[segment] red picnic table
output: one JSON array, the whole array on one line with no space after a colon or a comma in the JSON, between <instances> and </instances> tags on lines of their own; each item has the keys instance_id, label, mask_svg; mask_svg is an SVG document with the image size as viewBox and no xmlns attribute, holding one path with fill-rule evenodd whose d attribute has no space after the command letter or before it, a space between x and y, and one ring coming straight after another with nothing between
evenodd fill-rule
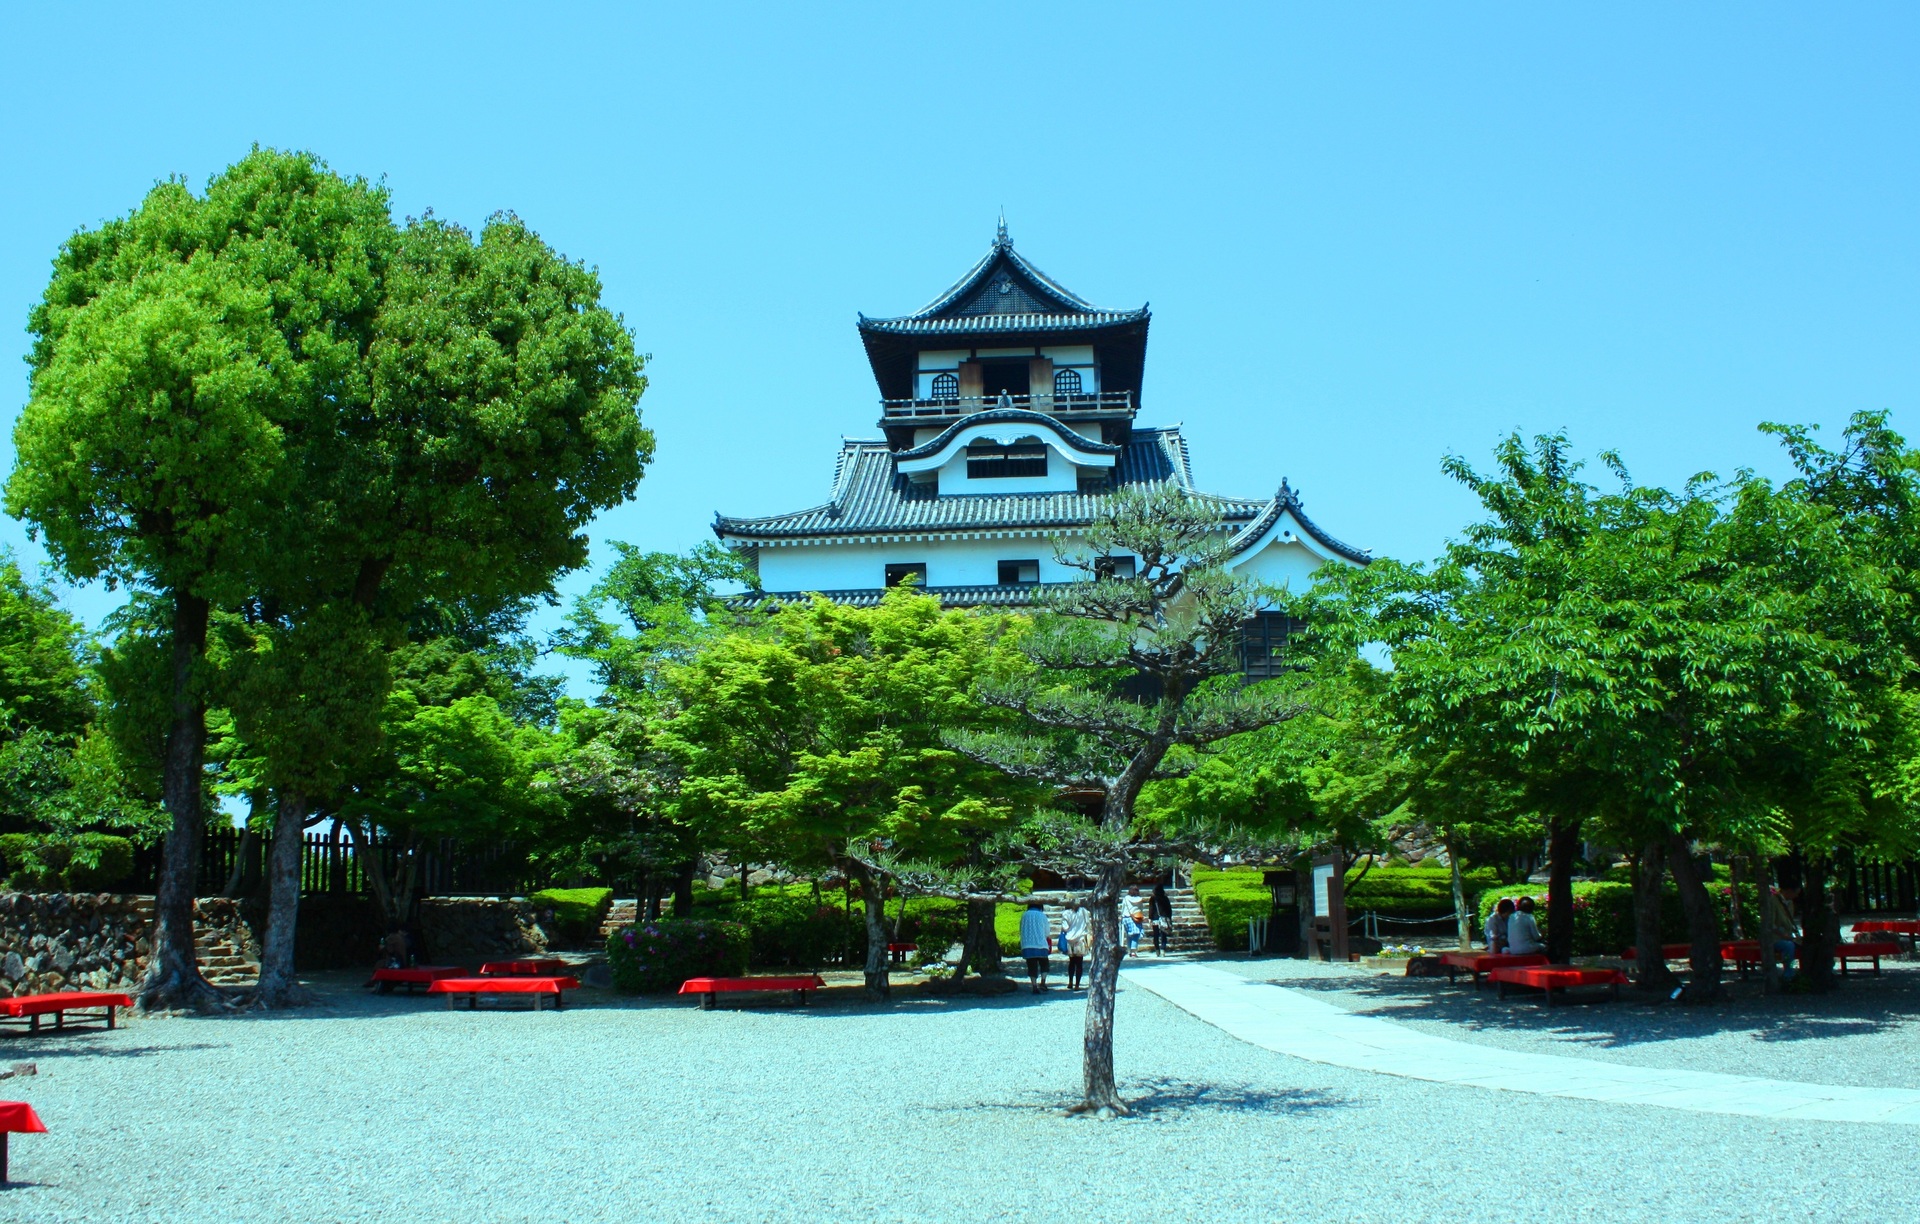
<instances>
[{"instance_id":1,"label":"red picnic table","mask_svg":"<svg viewBox=\"0 0 1920 1224\"><path fill-rule=\"evenodd\" d=\"M543 999L550 994L554 999L556 1010L563 1007L563 991L579 988L578 979L566 976L496 976L492 977L446 977L435 980L428 987L428 993L447 994L449 1010L454 1007L456 995L468 996L470 1010L477 1007L477 997L482 994L527 994L532 997L533 1011L541 1010Z\"/></svg>"},{"instance_id":2,"label":"red picnic table","mask_svg":"<svg viewBox=\"0 0 1920 1224\"><path fill-rule=\"evenodd\" d=\"M711 977L687 979L676 993L701 995L700 1006L704 1011L714 1009L719 993L778 991L792 991L801 1007L807 1005L809 993L824 987L824 980L814 973L803 976L776 977L772 976L735 978Z\"/></svg>"},{"instance_id":3,"label":"red picnic table","mask_svg":"<svg viewBox=\"0 0 1920 1224\"><path fill-rule=\"evenodd\" d=\"M1901 934L1911 936L1920 936L1920 919L1868 919L1854 923L1852 929L1855 933L1868 933Z\"/></svg>"},{"instance_id":4,"label":"red picnic table","mask_svg":"<svg viewBox=\"0 0 1920 1224\"><path fill-rule=\"evenodd\" d=\"M550 976L558 974L565 968L565 962L557 958L535 958L482 963L479 973L483 976Z\"/></svg>"},{"instance_id":5,"label":"red picnic table","mask_svg":"<svg viewBox=\"0 0 1920 1224\"><path fill-rule=\"evenodd\" d=\"M69 991L0 999L0 1022L25 1020L28 1032L40 1031L40 1017L51 1013L55 1018L54 1028L66 1028L65 1012L102 1010L103 1015L83 1017L78 1023L103 1023L109 1030L116 1027L116 1008L132 1007L132 999L124 993Z\"/></svg>"},{"instance_id":6,"label":"red picnic table","mask_svg":"<svg viewBox=\"0 0 1920 1224\"><path fill-rule=\"evenodd\" d=\"M0 1100L0 1186L10 1181L8 1169L8 1138L11 1133L45 1133L46 1129L29 1103Z\"/></svg>"},{"instance_id":7,"label":"red picnic table","mask_svg":"<svg viewBox=\"0 0 1920 1224\"><path fill-rule=\"evenodd\" d=\"M380 993L390 993L395 985L403 985L412 990L442 979L460 977L468 972L459 966L415 966L402 968L391 967L375 969L366 986L379 986Z\"/></svg>"},{"instance_id":8,"label":"red picnic table","mask_svg":"<svg viewBox=\"0 0 1920 1224\"><path fill-rule=\"evenodd\" d=\"M1897 955L1902 949L1896 942L1871 941L1835 944L1834 957L1843 976L1847 975L1849 963L1871 961L1873 974L1879 975L1881 971L1880 958ZM1722 958L1735 964L1737 972L1744 977L1751 968L1757 968L1761 962L1760 946L1757 940L1727 942L1721 945Z\"/></svg>"},{"instance_id":9,"label":"red picnic table","mask_svg":"<svg viewBox=\"0 0 1920 1224\"><path fill-rule=\"evenodd\" d=\"M1542 990L1547 1006L1554 1005L1556 991L1592 985L1610 986L1614 1000L1619 998L1619 987L1628 981L1626 974L1618 969L1543 964L1532 966L1510 966L1489 970L1488 977L1495 982L1502 998L1508 985L1520 985Z\"/></svg>"},{"instance_id":10,"label":"red picnic table","mask_svg":"<svg viewBox=\"0 0 1920 1224\"><path fill-rule=\"evenodd\" d=\"M1468 951L1449 951L1441 954L1440 959L1447 971L1449 982L1455 982L1458 972L1463 970L1471 972L1476 989L1480 986L1482 974L1496 968L1514 966L1545 965L1549 958L1541 954L1497 954L1475 953Z\"/></svg>"}]
</instances>

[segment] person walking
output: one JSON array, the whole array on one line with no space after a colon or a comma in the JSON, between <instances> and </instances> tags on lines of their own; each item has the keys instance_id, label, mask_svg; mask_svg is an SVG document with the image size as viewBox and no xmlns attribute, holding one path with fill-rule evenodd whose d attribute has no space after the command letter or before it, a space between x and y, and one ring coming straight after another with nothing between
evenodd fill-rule
<instances>
[{"instance_id":1,"label":"person walking","mask_svg":"<svg viewBox=\"0 0 1920 1224\"><path fill-rule=\"evenodd\" d=\"M1119 920L1122 943L1122 957L1135 951L1145 932L1145 915L1137 886L1119 900Z\"/></svg>"},{"instance_id":2,"label":"person walking","mask_svg":"<svg viewBox=\"0 0 1920 1224\"><path fill-rule=\"evenodd\" d=\"M1155 956L1163 956L1167 954L1172 929L1173 911L1171 901L1164 885L1156 884L1149 899L1148 911Z\"/></svg>"},{"instance_id":3,"label":"person walking","mask_svg":"<svg viewBox=\"0 0 1920 1224\"><path fill-rule=\"evenodd\" d=\"M1050 954L1050 925L1042 901L1030 900L1020 923L1020 941L1029 976L1032 993L1038 993L1046 989Z\"/></svg>"},{"instance_id":4,"label":"person walking","mask_svg":"<svg viewBox=\"0 0 1920 1224\"><path fill-rule=\"evenodd\" d=\"M1063 917L1064 925L1061 938L1068 961L1069 991L1082 989L1086 957L1091 946L1090 912L1086 909L1082 898L1075 896L1069 902Z\"/></svg>"}]
</instances>

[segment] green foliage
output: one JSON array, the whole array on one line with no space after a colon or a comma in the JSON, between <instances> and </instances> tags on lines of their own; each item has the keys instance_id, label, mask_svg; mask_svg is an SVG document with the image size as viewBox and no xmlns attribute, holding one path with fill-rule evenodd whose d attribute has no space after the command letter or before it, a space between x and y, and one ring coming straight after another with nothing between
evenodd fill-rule
<instances>
[{"instance_id":1,"label":"green foliage","mask_svg":"<svg viewBox=\"0 0 1920 1224\"><path fill-rule=\"evenodd\" d=\"M536 907L552 910L556 921L569 934L577 938L596 931L612 907L613 889L601 887L543 889L530 895L527 900Z\"/></svg>"},{"instance_id":2,"label":"green foliage","mask_svg":"<svg viewBox=\"0 0 1920 1224\"><path fill-rule=\"evenodd\" d=\"M697 920L665 919L622 929L610 936L607 947L608 961L615 989L631 995L674 992L686 979L697 977L744 977L749 965L748 931L738 923Z\"/></svg>"},{"instance_id":3,"label":"green foliage","mask_svg":"<svg viewBox=\"0 0 1920 1224\"><path fill-rule=\"evenodd\" d=\"M1420 865L1353 867L1347 871L1346 905L1351 919L1368 910L1391 917L1424 918L1453 913L1451 871L1428 859ZM1248 919L1270 916L1273 904L1261 869L1249 867L1218 869L1197 866L1193 871L1193 892L1219 948L1226 950L1245 948ZM1487 890L1497 889L1498 877L1491 869L1477 868L1463 872L1463 889L1470 909Z\"/></svg>"},{"instance_id":4,"label":"green foliage","mask_svg":"<svg viewBox=\"0 0 1920 1224\"><path fill-rule=\"evenodd\" d=\"M133 866L133 844L127 838L97 833L81 833L67 838L43 834L13 833L0 835L0 860L7 866L6 887L18 891L47 892L106 892L131 874Z\"/></svg>"}]
</instances>

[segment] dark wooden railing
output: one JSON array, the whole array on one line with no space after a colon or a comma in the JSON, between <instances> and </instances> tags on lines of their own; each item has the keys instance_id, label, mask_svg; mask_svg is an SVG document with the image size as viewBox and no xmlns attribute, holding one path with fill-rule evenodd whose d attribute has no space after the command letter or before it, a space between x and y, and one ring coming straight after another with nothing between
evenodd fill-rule
<instances>
[{"instance_id":1,"label":"dark wooden railing","mask_svg":"<svg viewBox=\"0 0 1920 1224\"><path fill-rule=\"evenodd\" d=\"M480 896L525 895L548 884L533 870L525 849L507 842L467 842L442 838L411 847L386 835L376 835L372 844L385 855L415 854L416 890L420 896ZM238 865L240 895L261 893L272 842L264 838L246 838L238 829L214 829L203 837L195 893L201 896L219 895L229 884ZM304 894L329 893L359 894L371 891L368 877L371 865L356 854L352 839L341 832L304 834L301 864L301 889ZM136 851L134 873L120 888L133 893L153 893L158 881L162 848L159 844Z\"/></svg>"}]
</instances>

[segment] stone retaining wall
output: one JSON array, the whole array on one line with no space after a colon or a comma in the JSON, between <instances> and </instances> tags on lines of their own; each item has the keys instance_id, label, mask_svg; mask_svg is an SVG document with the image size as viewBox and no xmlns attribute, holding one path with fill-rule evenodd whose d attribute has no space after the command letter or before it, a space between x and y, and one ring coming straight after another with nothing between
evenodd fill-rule
<instances>
[{"instance_id":1,"label":"stone retaining wall","mask_svg":"<svg viewBox=\"0 0 1920 1224\"><path fill-rule=\"evenodd\" d=\"M118 894L36 894L0 892L0 997L76 989L131 990L146 971L153 898ZM257 957L257 947L235 901L209 897L195 902L196 928Z\"/></svg>"}]
</instances>

